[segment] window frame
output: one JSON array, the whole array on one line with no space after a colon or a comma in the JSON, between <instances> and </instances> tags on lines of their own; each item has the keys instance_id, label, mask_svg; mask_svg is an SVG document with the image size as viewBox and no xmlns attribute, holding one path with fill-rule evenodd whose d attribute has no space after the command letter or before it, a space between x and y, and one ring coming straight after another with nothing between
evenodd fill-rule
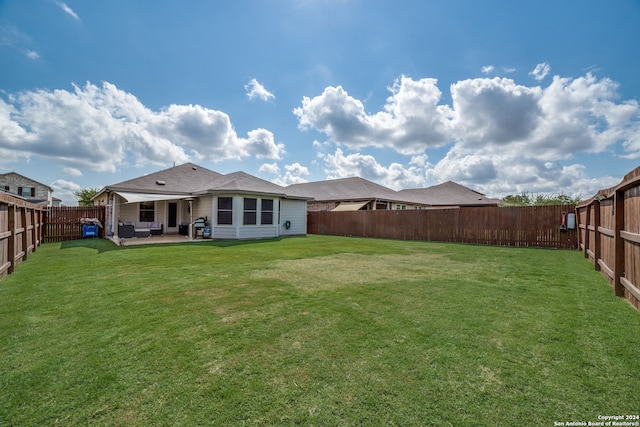
<instances>
[{"instance_id":1,"label":"window frame","mask_svg":"<svg viewBox=\"0 0 640 427\"><path fill-rule=\"evenodd\" d=\"M263 225L274 225L274 199L261 199L260 224ZM270 202L271 204L270 209L268 205L265 209L265 202ZM265 220L265 214L269 219Z\"/></svg>"},{"instance_id":2,"label":"window frame","mask_svg":"<svg viewBox=\"0 0 640 427\"><path fill-rule=\"evenodd\" d=\"M243 200L243 225L257 225L257 212L258 212L257 208L258 204L257 202L257 198L244 197Z\"/></svg>"},{"instance_id":3,"label":"window frame","mask_svg":"<svg viewBox=\"0 0 640 427\"><path fill-rule=\"evenodd\" d=\"M217 197L217 217L216 221L217 225L233 225L233 197L228 197Z\"/></svg>"},{"instance_id":4,"label":"window frame","mask_svg":"<svg viewBox=\"0 0 640 427\"><path fill-rule=\"evenodd\" d=\"M148 201L146 202L139 202L139 212L138 214L139 222L155 222L155 201Z\"/></svg>"}]
</instances>

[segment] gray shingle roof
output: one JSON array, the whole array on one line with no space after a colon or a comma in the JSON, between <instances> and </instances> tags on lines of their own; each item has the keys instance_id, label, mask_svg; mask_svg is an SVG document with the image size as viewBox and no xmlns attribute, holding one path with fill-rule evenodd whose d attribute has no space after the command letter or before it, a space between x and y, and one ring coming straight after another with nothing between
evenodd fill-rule
<instances>
[{"instance_id":1,"label":"gray shingle roof","mask_svg":"<svg viewBox=\"0 0 640 427\"><path fill-rule=\"evenodd\" d=\"M413 200L414 202L432 206L445 206L449 205L462 206L500 205L500 200L487 197L483 194L451 181L426 188L408 189L398 191L404 197Z\"/></svg>"},{"instance_id":2,"label":"gray shingle roof","mask_svg":"<svg viewBox=\"0 0 640 427\"><path fill-rule=\"evenodd\" d=\"M202 186L223 175L192 163L186 163L181 165L108 186L106 188L117 191L122 191L175 194L186 193L191 193L194 189Z\"/></svg>"},{"instance_id":3,"label":"gray shingle roof","mask_svg":"<svg viewBox=\"0 0 640 427\"><path fill-rule=\"evenodd\" d=\"M406 197L391 189L359 177L346 178L306 183L294 184L287 187L287 189L298 194L305 194L314 198L315 201L342 201L375 200L398 201L407 202Z\"/></svg>"},{"instance_id":4,"label":"gray shingle roof","mask_svg":"<svg viewBox=\"0 0 640 427\"><path fill-rule=\"evenodd\" d=\"M311 198L303 194L295 194L283 187L243 172L237 172L224 175L191 163L184 164L105 187L107 189L114 191L144 193L169 194L173 195L177 194L194 195L219 192L239 192L275 195L285 197L309 199Z\"/></svg>"},{"instance_id":5,"label":"gray shingle roof","mask_svg":"<svg viewBox=\"0 0 640 427\"><path fill-rule=\"evenodd\" d=\"M295 194L284 187L240 171L224 175L221 175L210 181L198 188L194 189L194 193L198 194L205 193L225 193L229 192L238 193L253 193L274 195L284 197L311 199L308 195L300 194Z\"/></svg>"}]
</instances>

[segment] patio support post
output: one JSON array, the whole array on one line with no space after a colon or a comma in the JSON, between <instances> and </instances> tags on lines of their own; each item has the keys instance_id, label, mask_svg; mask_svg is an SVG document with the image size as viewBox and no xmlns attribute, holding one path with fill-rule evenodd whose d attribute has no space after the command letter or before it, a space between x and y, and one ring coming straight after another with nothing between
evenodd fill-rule
<instances>
[{"instance_id":1,"label":"patio support post","mask_svg":"<svg viewBox=\"0 0 640 427\"><path fill-rule=\"evenodd\" d=\"M193 240L193 231L192 233L193 225L193 214L192 210L193 206L192 207L193 201L191 200L188 201L189 205L189 219L188 236L189 240Z\"/></svg>"}]
</instances>

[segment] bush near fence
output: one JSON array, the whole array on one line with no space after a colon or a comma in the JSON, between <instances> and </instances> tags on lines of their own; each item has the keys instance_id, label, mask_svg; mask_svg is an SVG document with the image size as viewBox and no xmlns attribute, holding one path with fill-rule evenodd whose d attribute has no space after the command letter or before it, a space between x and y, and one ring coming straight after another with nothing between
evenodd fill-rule
<instances>
[{"instance_id":1,"label":"bush near fence","mask_svg":"<svg viewBox=\"0 0 640 427\"><path fill-rule=\"evenodd\" d=\"M330 212L326 211L308 212L308 233L347 236L386 238L391 239L454 242L502 246L537 247L567 249L578 249L576 229L561 231L562 214L574 213L574 205L558 205L552 206L502 207L466 207L439 209L407 210L378 210L343 212Z\"/></svg>"},{"instance_id":2,"label":"bush near fence","mask_svg":"<svg viewBox=\"0 0 640 427\"><path fill-rule=\"evenodd\" d=\"M30 254L36 251L43 241L43 228L44 220L43 207L29 203L5 193L0 193L0 278L13 273L17 264L27 260Z\"/></svg>"},{"instance_id":3,"label":"bush near fence","mask_svg":"<svg viewBox=\"0 0 640 427\"><path fill-rule=\"evenodd\" d=\"M576 207L579 232L579 247L593 264L595 269L602 272L612 286L616 295L628 299L640 311L640 166L626 175L617 186L600 190L590 199L580 202Z\"/></svg>"}]
</instances>

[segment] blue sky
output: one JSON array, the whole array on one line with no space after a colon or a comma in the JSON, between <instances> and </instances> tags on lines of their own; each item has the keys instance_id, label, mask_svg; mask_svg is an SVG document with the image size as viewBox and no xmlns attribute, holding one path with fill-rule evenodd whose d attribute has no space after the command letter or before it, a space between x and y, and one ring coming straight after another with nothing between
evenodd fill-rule
<instances>
[{"instance_id":1,"label":"blue sky","mask_svg":"<svg viewBox=\"0 0 640 427\"><path fill-rule=\"evenodd\" d=\"M424 187L452 180L494 197L525 192L590 197L599 189L617 184L625 173L640 165L640 3L636 0L590 1L560 1L298 0L168 1L0 0L0 172L14 171L54 187L54 195L74 205L73 190L97 188L190 161L224 174L240 170L283 185L356 175L395 189Z\"/></svg>"}]
</instances>

